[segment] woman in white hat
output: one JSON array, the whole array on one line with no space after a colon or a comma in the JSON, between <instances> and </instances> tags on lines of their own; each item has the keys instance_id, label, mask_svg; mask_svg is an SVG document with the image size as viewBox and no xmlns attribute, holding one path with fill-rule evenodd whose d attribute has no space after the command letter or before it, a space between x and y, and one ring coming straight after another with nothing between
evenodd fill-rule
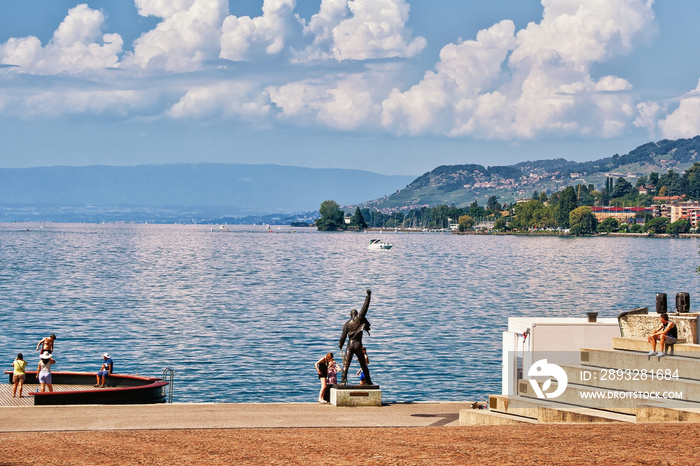
<instances>
[{"instance_id":1,"label":"woman in white hat","mask_svg":"<svg viewBox=\"0 0 700 466\"><path fill-rule=\"evenodd\" d=\"M46 351L41 354L40 359L41 357L37 370L37 377L41 386L40 391L45 392L47 387L49 392L53 392L52 383L51 366L57 362L52 358L51 352Z\"/></svg>"}]
</instances>

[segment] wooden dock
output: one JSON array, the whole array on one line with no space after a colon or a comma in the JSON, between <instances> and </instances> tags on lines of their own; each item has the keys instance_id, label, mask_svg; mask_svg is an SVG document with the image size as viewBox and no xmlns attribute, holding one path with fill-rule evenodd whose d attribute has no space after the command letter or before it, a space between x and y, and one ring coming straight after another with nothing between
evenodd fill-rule
<instances>
[{"instance_id":1,"label":"wooden dock","mask_svg":"<svg viewBox=\"0 0 700 466\"><path fill-rule=\"evenodd\" d=\"M9 407L34 406L34 396L28 394L40 390L40 384L25 384L23 388L23 397L21 398L12 396L13 384L0 384L0 407ZM101 390L90 385L57 384L53 384L53 388L54 392L80 391L95 390Z\"/></svg>"}]
</instances>

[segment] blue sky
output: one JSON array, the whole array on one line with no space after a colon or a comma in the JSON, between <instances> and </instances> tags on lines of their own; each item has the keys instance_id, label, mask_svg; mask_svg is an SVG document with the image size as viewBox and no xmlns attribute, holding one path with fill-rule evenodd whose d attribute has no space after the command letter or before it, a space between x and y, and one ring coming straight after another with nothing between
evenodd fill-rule
<instances>
[{"instance_id":1,"label":"blue sky","mask_svg":"<svg viewBox=\"0 0 700 466\"><path fill-rule=\"evenodd\" d=\"M647 141L695 136L700 133L700 27L700 2L693 0L495 0L490 2L466 0L140 0L131 1L3 0L0 4L0 168L63 165L126 165L194 162L267 163L324 168L358 168L386 174L418 175L444 164L478 163L489 166L556 157L582 161L626 152Z\"/></svg>"}]
</instances>

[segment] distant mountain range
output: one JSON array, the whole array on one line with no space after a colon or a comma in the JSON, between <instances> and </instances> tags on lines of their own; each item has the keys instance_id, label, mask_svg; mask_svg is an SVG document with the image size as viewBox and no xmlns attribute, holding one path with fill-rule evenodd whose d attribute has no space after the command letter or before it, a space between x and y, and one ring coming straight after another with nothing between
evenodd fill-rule
<instances>
[{"instance_id":1,"label":"distant mountain range","mask_svg":"<svg viewBox=\"0 0 700 466\"><path fill-rule=\"evenodd\" d=\"M623 177L634 185L637 178L653 172L664 174L671 169L681 172L700 160L700 136L690 139L664 140L645 144L622 156L617 155L589 162L576 162L559 159L524 162L509 166L455 165L438 167L414 180L404 188L394 194L363 203L361 207L375 208L383 211L408 210L445 204L463 208L476 200L482 207L490 196L497 195L500 202L512 202L518 199L531 197L534 191L551 193L579 183L592 184L598 189L604 186L606 177Z\"/></svg>"},{"instance_id":2,"label":"distant mountain range","mask_svg":"<svg viewBox=\"0 0 700 466\"><path fill-rule=\"evenodd\" d=\"M0 169L0 221L54 221L77 222L126 221L179 222L228 220L233 224L236 218L249 217L253 219L266 215L278 218L295 213L316 211L324 200L332 199L341 204L354 204L388 194L405 186L414 178L410 176L388 176L360 170L332 169L317 169L275 165L221 164L174 164L172 165L55 167Z\"/></svg>"},{"instance_id":3,"label":"distant mountain range","mask_svg":"<svg viewBox=\"0 0 700 466\"><path fill-rule=\"evenodd\" d=\"M17 169L0 169L0 222L23 221L102 222L119 221L178 223L202 222L211 223L288 223L292 221L313 221L322 201L332 199L352 213L356 205L385 211L407 210L444 204L465 207L476 200L483 207L490 196L496 195L501 203L530 197L534 191L550 193L581 183L603 187L606 177L624 177L634 184L636 178L654 172L664 174L670 169L681 172L700 160L700 136L691 139L665 140L645 144L624 155L617 155L589 162L574 162L561 159L530 161L508 166L457 165L441 166L416 178L409 176L388 176L360 170L334 169L316 169L275 165L221 164L193 164L71 167L63 166Z\"/></svg>"}]
</instances>

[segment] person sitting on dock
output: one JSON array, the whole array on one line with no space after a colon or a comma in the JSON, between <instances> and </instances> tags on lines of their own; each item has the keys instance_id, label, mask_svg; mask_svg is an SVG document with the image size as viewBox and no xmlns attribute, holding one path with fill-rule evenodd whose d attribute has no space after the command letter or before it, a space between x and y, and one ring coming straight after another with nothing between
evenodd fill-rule
<instances>
[{"instance_id":1,"label":"person sitting on dock","mask_svg":"<svg viewBox=\"0 0 700 466\"><path fill-rule=\"evenodd\" d=\"M665 345L668 344L672 345L677 342L677 327L673 322L669 321L667 313L661 313L660 316L661 324L648 338L648 342L652 343L652 350L646 355L649 356L665 357ZM660 342L661 350L657 354L656 349L657 340Z\"/></svg>"},{"instance_id":2,"label":"person sitting on dock","mask_svg":"<svg viewBox=\"0 0 700 466\"><path fill-rule=\"evenodd\" d=\"M97 382L94 387L104 388L106 385L107 376L111 375L113 371L113 361L108 353L104 353L103 356L104 361L103 362L99 372L96 374Z\"/></svg>"},{"instance_id":3,"label":"person sitting on dock","mask_svg":"<svg viewBox=\"0 0 700 466\"><path fill-rule=\"evenodd\" d=\"M56 338L56 334L52 334L48 337L46 337L39 341L37 345L36 350L42 353L46 352L53 353L54 345Z\"/></svg>"}]
</instances>

